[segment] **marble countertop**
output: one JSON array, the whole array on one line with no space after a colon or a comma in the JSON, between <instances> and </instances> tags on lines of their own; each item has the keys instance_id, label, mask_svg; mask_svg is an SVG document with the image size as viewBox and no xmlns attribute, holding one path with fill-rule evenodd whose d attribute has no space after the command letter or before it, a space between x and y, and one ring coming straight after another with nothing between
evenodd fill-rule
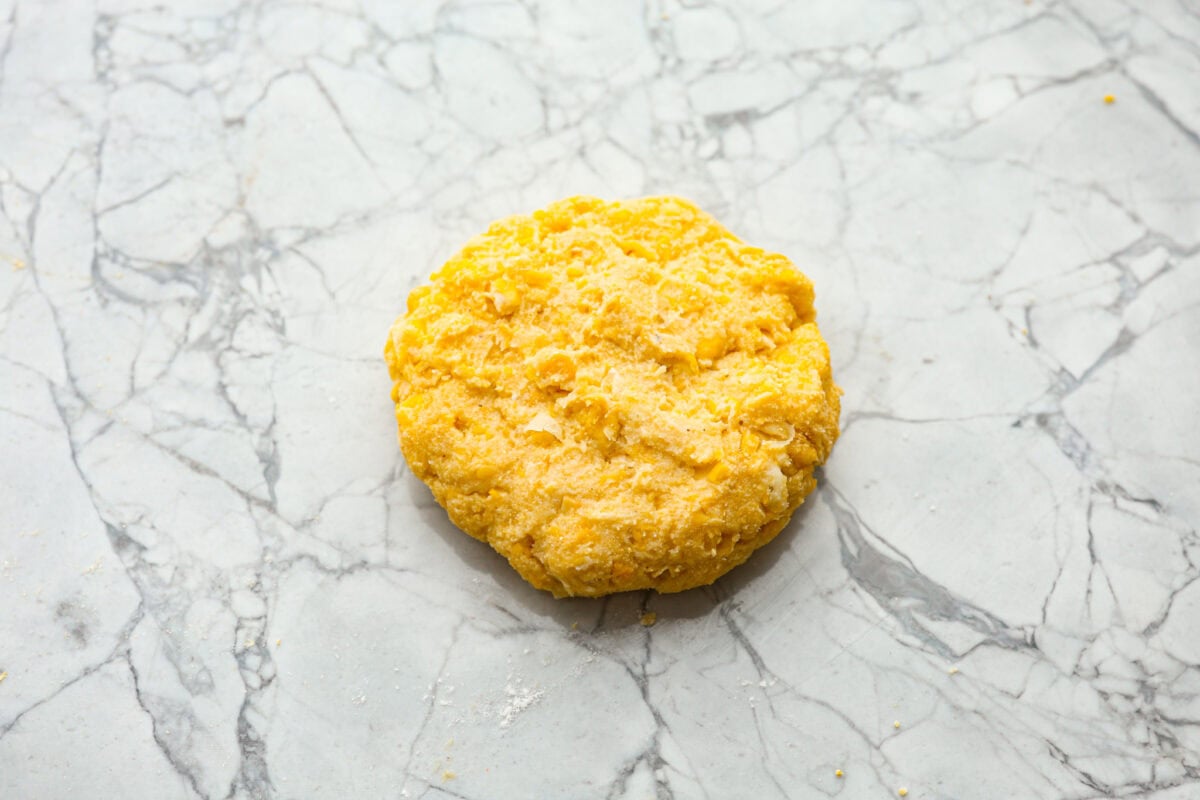
<instances>
[{"instance_id":1,"label":"marble countertop","mask_svg":"<svg viewBox=\"0 0 1200 800\"><path fill-rule=\"evenodd\" d=\"M1044 2L568 2L0 0L0 796L7 798L821 798L1003 798L1200 798L1200 13L1187 0ZM691 197L750 242L786 253L810 276L844 396L843 435L811 499L777 540L712 588L559 602L526 586L497 555L454 529L399 456L381 347L408 291L489 220L584 192L613 198L670 192Z\"/></svg>"}]
</instances>

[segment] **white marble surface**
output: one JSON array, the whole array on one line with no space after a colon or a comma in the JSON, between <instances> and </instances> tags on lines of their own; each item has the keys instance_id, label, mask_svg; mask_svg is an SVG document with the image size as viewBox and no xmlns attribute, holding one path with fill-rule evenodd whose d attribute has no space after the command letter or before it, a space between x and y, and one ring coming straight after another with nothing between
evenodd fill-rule
<instances>
[{"instance_id":1,"label":"white marble surface","mask_svg":"<svg viewBox=\"0 0 1200 800\"><path fill-rule=\"evenodd\" d=\"M1032 2L568 2L0 0L0 798L834 797L991 798L1200 798L1200 10L1191 0ZM752 242L788 253L813 279L844 396L844 434L814 496L779 540L715 586L679 595L558 602L525 586L492 551L455 531L399 458L380 347L410 288L489 220L572 194L687 194Z\"/></svg>"}]
</instances>

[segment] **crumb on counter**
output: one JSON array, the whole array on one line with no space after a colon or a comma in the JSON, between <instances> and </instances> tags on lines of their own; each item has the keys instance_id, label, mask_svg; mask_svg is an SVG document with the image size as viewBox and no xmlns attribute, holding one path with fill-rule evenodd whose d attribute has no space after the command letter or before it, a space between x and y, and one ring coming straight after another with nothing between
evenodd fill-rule
<instances>
[{"instance_id":1,"label":"crumb on counter","mask_svg":"<svg viewBox=\"0 0 1200 800\"><path fill-rule=\"evenodd\" d=\"M653 626L657 620L657 612L649 611L641 615L640 621L641 625L648 627Z\"/></svg>"},{"instance_id":2,"label":"crumb on counter","mask_svg":"<svg viewBox=\"0 0 1200 800\"><path fill-rule=\"evenodd\" d=\"M899 720L895 720L893 724L893 728L898 729L901 727L901 723Z\"/></svg>"},{"instance_id":3,"label":"crumb on counter","mask_svg":"<svg viewBox=\"0 0 1200 800\"><path fill-rule=\"evenodd\" d=\"M1110 105L1115 103L1115 96L1112 94L1106 94L1103 99L1104 103Z\"/></svg>"},{"instance_id":4,"label":"crumb on counter","mask_svg":"<svg viewBox=\"0 0 1200 800\"><path fill-rule=\"evenodd\" d=\"M0 683L2 683L6 680L8 676L8 672L6 671L0 671Z\"/></svg>"},{"instance_id":5,"label":"crumb on counter","mask_svg":"<svg viewBox=\"0 0 1200 800\"><path fill-rule=\"evenodd\" d=\"M835 777L840 778L844 776L843 770L839 769L838 769L836 770L835 771Z\"/></svg>"},{"instance_id":6,"label":"crumb on counter","mask_svg":"<svg viewBox=\"0 0 1200 800\"><path fill-rule=\"evenodd\" d=\"M909 794L907 788L901 787L897 792L900 797L905 797Z\"/></svg>"}]
</instances>

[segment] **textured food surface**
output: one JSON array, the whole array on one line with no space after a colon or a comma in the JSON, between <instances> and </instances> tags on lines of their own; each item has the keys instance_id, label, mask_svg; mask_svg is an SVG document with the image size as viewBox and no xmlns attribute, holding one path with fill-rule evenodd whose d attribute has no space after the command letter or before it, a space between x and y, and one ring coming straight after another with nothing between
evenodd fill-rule
<instances>
[{"instance_id":1,"label":"textured food surface","mask_svg":"<svg viewBox=\"0 0 1200 800\"><path fill-rule=\"evenodd\" d=\"M813 469L825 461L838 435L839 390L832 381L827 347L815 323L812 284L786 257L746 245L705 213L681 198L655 197L619 203L576 196L534 213L500 220L466 246L408 298L408 313L394 324L386 348L402 448L409 465L461 529L495 547L529 583L558 595L594 596L645 587L668 593L710 583L776 536L815 484Z\"/></svg>"}]
</instances>

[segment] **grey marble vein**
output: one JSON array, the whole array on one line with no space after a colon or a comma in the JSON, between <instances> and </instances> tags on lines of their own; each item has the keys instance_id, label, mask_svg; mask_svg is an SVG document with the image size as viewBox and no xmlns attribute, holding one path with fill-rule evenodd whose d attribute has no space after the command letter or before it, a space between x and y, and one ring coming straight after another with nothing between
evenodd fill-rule
<instances>
[{"instance_id":1,"label":"grey marble vein","mask_svg":"<svg viewBox=\"0 0 1200 800\"><path fill-rule=\"evenodd\" d=\"M197 798L868 798L1150 798L1200 797L1200 98L1200 9L1186 1L625 2L0 0L0 623L0 797ZM843 435L814 495L778 540L715 586L678 595L558 601L529 589L492 551L457 532L406 468L396 446L380 345L408 290L489 220L583 192L611 197L673 192L691 197L750 241L786 253L811 276L844 398Z\"/></svg>"}]
</instances>

